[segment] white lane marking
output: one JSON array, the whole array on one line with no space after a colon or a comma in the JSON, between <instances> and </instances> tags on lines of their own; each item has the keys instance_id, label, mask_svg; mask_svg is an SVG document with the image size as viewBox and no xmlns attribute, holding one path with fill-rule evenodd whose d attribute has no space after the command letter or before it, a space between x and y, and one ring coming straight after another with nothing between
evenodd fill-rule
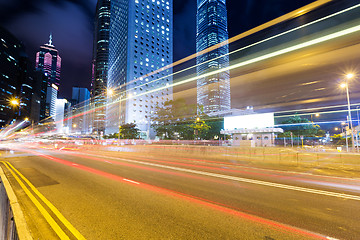
<instances>
[{"instance_id":1,"label":"white lane marking","mask_svg":"<svg viewBox=\"0 0 360 240\"><path fill-rule=\"evenodd\" d=\"M127 179L124 178L123 180L129 182L136 184L140 185L139 184L141 183Z\"/></svg>"},{"instance_id":2,"label":"white lane marking","mask_svg":"<svg viewBox=\"0 0 360 240\"><path fill-rule=\"evenodd\" d=\"M120 160L127 162L136 163L151 166L163 168L190 173L207 176L219 178L242 182L250 183L260 185L285 189L297 191L310 193L329 196L333 197L337 197L345 199L355 200L360 201L360 196L353 195L333 192L308 188L294 186L258 180L244 178L214 173L195 170L183 168L169 166L158 164L133 160L105 156L101 156L90 154L85 154L87 155L99 157L104 157L109 159Z\"/></svg>"},{"instance_id":3,"label":"white lane marking","mask_svg":"<svg viewBox=\"0 0 360 240\"><path fill-rule=\"evenodd\" d=\"M107 161L103 161L110 164L112 164L114 163Z\"/></svg>"}]
</instances>

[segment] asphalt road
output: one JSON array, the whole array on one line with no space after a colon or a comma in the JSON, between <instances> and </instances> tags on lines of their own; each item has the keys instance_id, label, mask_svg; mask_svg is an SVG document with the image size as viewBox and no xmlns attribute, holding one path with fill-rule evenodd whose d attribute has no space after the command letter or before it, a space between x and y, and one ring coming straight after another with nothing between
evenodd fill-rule
<instances>
[{"instance_id":1,"label":"asphalt road","mask_svg":"<svg viewBox=\"0 0 360 240\"><path fill-rule=\"evenodd\" d=\"M326 239L330 237L340 239L360 239L360 179L321 176L257 168L245 167L232 162L227 163L162 155L110 152L91 150L84 151L45 149L34 146L13 145L14 152L3 153L1 157L1 166L8 177L22 205L34 239L73 239L230 239ZM24 183L22 188L19 182Z\"/></svg>"}]
</instances>

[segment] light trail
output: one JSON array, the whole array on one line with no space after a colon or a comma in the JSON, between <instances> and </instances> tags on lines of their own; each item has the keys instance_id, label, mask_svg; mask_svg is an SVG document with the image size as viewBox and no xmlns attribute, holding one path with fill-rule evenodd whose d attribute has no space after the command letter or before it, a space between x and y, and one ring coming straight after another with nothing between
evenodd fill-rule
<instances>
[{"instance_id":1,"label":"light trail","mask_svg":"<svg viewBox=\"0 0 360 240\"><path fill-rule=\"evenodd\" d=\"M324 5L332 1L333 0L318 0L298 9L277 18L245 32L234 37L217 44L201 51L191 55L176 62L160 69L152 72L141 77L133 80L127 84L120 86L123 87L135 81L142 80L142 79L161 72L165 70L173 68L173 67L196 58L197 56L205 54L229 44L256 33L261 31L265 29L280 23L286 21L299 17ZM339 14L343 13L343 11L349 11L354 8L349 8L346 10L340 11ZM329 15L331 17L336 16L336 13ZM301 29L301 27L295 28L295 30ZM267 40L264 40L259 42L260 43ZM173 74L166 76L167 78ZM268 40L273 39L273 38L270 38ZM277 35L274 38L279 36ZM223 57L227 55L223 55ZM159 78L162 79L164 78Z\"/></svg>"},{"instance_id":2,"label":"light trail","mask_svg":"<svg viewBox=\"0 0 360 240\"><path fill-rule=\"evenodd\" d=\"M116 181L130 184L133 186L141 187L141 188L155 192L160 193L166 196L171 196L186 200L190 202L205 206L229 214L258 223L262 224L267 227L273 228L278 231L284 230L290 232L309 237L316 239L325 239L323 240L330 239L323 235L304 230L259 217L244 213L237 209L232 208L234 207L224 205L224 204L205 199L187 194L164 188L144 183L109 173L82 165L78 165L74 166L71 162L58 158L44 154L36 152L37 151L24 150L32 152L35 155L48 159L61 164L79 169L100 176ZM139 183L135 185L133 182Z\"/></svg>"},{"instance_id":3,"label":"light trail","mask_svg":"<svg viewBox=\"0 0 360 240\"><path fill-rule=\"evenodd\" d=\"M298 17L315 9L331 1L332 0L327 0L323 1L317 1L292 12L271 21L237 36L204 50L201 52L194 54L189 57L172 64L133 80L130 82L120 86L119 89L124 88L126 85L139 80L142 80L150 76L163 71L167 69L171 68L183 62L189 61L197 56L214 50L223 46L231 43L269 27L270 27L283 21L286 21ZM292 32L325 20L352 10L358 8L360 4L359 4L343 10L314 21L292 29L247 46L229 53L232 54L246 49L259 44L276 38ZM139 87L156 82L183 72L189 70L198 66L196 65L191 67L162 77L153 81L147 82L142 85L136 86ZM142 94L137 94L136 96L143 96L143 95L163 90L167 88L176 86L190 81L183 82L179 84L171 84L168 86L151 90L149 92ZM105 104L108 105L117 104L135 97L135 96L131 96L133 97L119 98L118 100ZM118 96L122 95L126 92L133 89L127 89L127 90L119 92L113 97L115 98ZM205 76L200 76L194 80L196 80L204 77ZM218 58L224 57L229 54L226 54L219 57ZM210 73L215 74L222 72L222 71L216 73ZM213 61L213 59L208 61ZM229 70L222 70L227 71Z\"/></svg>"},{"instance_id":4,"label":"light trail","mask_svg":"<svg viewBox=\"0 0 360 240\"><path fill-rule=\"evenodd\" d=\"M327 191L308 188L294 186L258 180L250 179L239 177L220 174L190 169L175 167L160 164L144 162L140 161L121 158L110 157L106 156L101 156L110 159L119 160L127 162L150 166L157 167L174 170L182 172L192 173L194 174L208 176L217 178L249 183L266 186L284 189L303 192L321 195L327 196L336 197L352 200L360 201L360 196L353 195L333 192Z\"/></svg>"},{"instance_id":5,"label":"light trail","mask_svg":"<svg viewBox=\"0 0 360 240\"><path fill-rule=\"evenodd\" d=\"M296 176L288 176L289 172L287 175L278 175L286 172L274 171L262 171L264 169L255 169L263 172L271 172L271 174L267 173L263 173L255 172L253 168L246 168L253 171L243 171L232 169L226 169L218 167L212 167L201 165L196 165L192 164L175 162L159 160L142 157L136 157L132 156L130 158L144 161L148 161L173 165L204 169L208 169L213 170L225 172L238 173L256 176L260 176L271 177L279 179L286 179L293 180L298 182L307 183L324 186L336 186L337 188L341 188L360 191L360 187L353 185L338 183L334 183L318 180L300 178ZM100 158L102 156L94 155L90 155L92 156L97 156L97 158L93 158L88 154L75 153L70 155L78 156L98 161L104 162L104 160ZM243 167L239 164L234 164L221 162L211 161L205 161L205 163L212 163L230 165L239 167ZM217 183L224 184L228 185L228 183L221 181L214 181ZM114 162L110 162L115 164L124 165L120 163L114 160ZM129 165L129 167L140 168L136 165ZM340 179L344 180L344 178L334 178L330 177L330 179L335 179L339 180ZM173 173L167 172L162 172L167 174L174 175ZM190 175L184 175L187 177L194 178ZM152 171L158 171L153 169L148 169ZM121 160L122 159L116 158L111 159L117 159ZM200 179L205 181L205 179Z\"/></svg>"},{"instance_id":6,"label":"light trail","mask_svg":"<svg viewBox=\"0 0 360 240\"><path fill-rule=\"evenodd\" d=\"M289 47L270 53L241 62L222 69L217 70L184 80L174 83L173 83L168 86L164 86L156 89L150 90L144 93L140 93L134 96L123 98L117 101L109 104L113 104L132 99L133 98L142 96L153 93L159 91L164 90L169 87L173 87L181 85L195 81L199 79L208 77L217 74L228 71L245 66L256 63L276 57L289 53L305 48L322 43L360 31L360 25L356 26L330 34L302 43Z\"/></svg>"}]
</instances>

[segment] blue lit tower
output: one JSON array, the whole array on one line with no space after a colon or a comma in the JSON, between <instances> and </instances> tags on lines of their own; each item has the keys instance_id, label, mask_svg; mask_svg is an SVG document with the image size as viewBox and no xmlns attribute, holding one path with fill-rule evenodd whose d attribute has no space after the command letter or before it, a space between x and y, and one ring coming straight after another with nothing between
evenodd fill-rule
<instances>
[{"instance_id":1,"label":"blue lit tower","mask_svg":"<svg viewBox=\"0 0 360 240\"><path fill-rule=\"evenodd\" d=\"M109 44L110 28L110 7L111 5L110 0L98 0L96 8L96 12L94 24L94 31L93 54L92 84L91 94L93 107L96 108L93 118L93 131L99 133L105 131L105 115L106 93L106 89L108 73Z\"/></svg>"},{"instance_id":2,"label":"blue lit tower","mask_svg":"<svg viewBox=\"0 0 360 240\"><path fill-rule=\"evenodd\" d=\"M228 39L227 22L226 0L197 0L197 30L196 41L197 53L210 47L225 41ZM216 112L230 109L230 82L229 71L224 71L224 72L202 78L197 80L197 103L203 106L204 113ZM229 63L228 52L229 52L227 44L210 52L197 56L197 76L216 70L228 67Z\"/></svg>"},{"instance_id":3,"label":"blue lit tower","mask_svg":"<svg viewBox=\"0 0 360 240\"><path fill-rule=\"evenodd\" d=\"M107 110L107 122L106 133L118 132L120 124L136 122L138 128L145 134L149 136L151 122L150 118L155 111L157 106L162 106L166 100L172 100L172 68L163 68L172 63L173 43L172 37L173 35L173 5L172 0L111 0L110 42L109 43L109 66L107 88L116 90L114 96L108 96L108 101L111 105ZM117 104L120 100L122 104Z\"/></svg>"}]
</instances>

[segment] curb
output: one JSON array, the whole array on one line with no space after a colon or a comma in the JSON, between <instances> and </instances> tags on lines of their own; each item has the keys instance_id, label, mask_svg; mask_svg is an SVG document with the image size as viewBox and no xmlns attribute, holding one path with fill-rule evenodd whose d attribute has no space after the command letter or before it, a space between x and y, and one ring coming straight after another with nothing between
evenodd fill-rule
<instances>
[{"instance_id":1,"label":"curb","mask_svg":"<svg viewBox=\"0 0 360 240\"><path fill-rule=\"evenodd\" d=\"M0 178L4 185L9 201L13 214L17 232L18 236L20 240L33 240L26 222L23 211L21 209L20 205L14 192L4 172L0 166Z\"/></svg>"}]
</instances>

